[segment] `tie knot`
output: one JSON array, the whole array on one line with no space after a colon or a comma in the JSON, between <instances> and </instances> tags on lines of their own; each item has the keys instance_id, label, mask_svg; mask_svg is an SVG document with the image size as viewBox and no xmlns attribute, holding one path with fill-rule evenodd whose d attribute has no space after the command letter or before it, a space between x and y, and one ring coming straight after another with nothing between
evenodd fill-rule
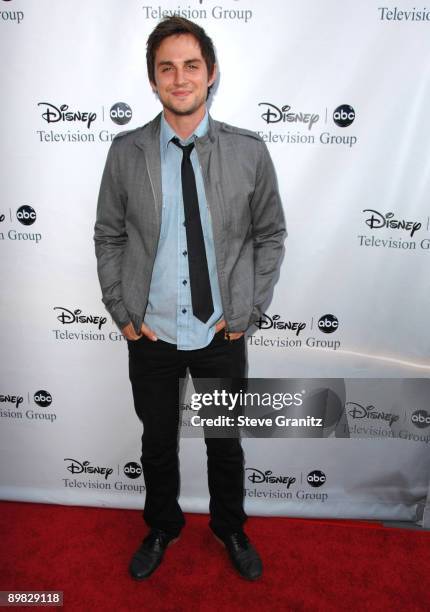
<instances>
[{"instance_id":1,"label":"tie knot","mask_svg":"<svg viewBox=\"0 0 430 612\"><path fill-rule=\"evenodd\" d=\"M181 145L179 139L176 137L172 137L172 142L181 149L182 149L184 157L189 158L192 151L194 147L194 143L191 143L187 145Z\"/></svg>"}]
</instances>

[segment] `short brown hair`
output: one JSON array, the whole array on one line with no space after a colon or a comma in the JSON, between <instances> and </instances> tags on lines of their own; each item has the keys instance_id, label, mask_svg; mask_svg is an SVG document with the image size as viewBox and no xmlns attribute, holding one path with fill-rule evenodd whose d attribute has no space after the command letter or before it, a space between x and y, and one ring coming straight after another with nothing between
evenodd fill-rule
<instances>
[{"instance_id":1,"label":"short brown hair","mask_svg":"<svg viewBox=\"0 0 430 612\"><path fill-rule=\"evenodd\" d=\"M193 22L178 16L170 16L159 22L155 29L150 34L147 41L147 50L146 54L148 77L151 82L155 84L155 58L156 52L164 39L171 35L186 34L190 34L195 37L199 44L202 55L207 67L209 77L212 76L216 60L215 52L213 43L202 27Z\"/></svg>"}]
</instances>

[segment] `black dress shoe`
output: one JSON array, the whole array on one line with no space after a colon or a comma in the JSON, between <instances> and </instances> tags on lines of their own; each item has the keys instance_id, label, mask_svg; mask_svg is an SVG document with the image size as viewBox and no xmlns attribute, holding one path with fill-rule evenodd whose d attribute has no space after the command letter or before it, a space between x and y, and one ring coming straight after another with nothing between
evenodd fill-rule
<instances>
[{"instance_id":1,"label":"black dress shoe","mask_svg":"<svg viewBox=\"0 0 430 612\"><path fill-rule=\"evenodd\" d=\"M216 536L225 546L234 567L237 569L241 576L249 580L257 580L262 574L263 568L261 559L258 553L249 540L244 532L237 532L224 537L222 541Z\"/></svg>"},{"instance_id":2,"label":"black dress shoe","mask_svg":"<svg viewBox=\"0 0 430 612\"><path fill-rule=\"evenodd\" d=\"M167 547L179 539L179 536L175 536L158 529L152 529L143 541L141 545L132 558L129 566L129 570L132 577L137 580L142 580L150 576L160 564L162 560Z\"/></svg>"}]
</instances>

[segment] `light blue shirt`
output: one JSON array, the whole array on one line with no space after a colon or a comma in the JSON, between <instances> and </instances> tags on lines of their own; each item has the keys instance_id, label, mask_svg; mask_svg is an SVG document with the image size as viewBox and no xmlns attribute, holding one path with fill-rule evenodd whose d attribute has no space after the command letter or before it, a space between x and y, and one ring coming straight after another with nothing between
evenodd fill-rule
<instances>
[{"instance_id":1,"label":"light blue shirt","mask_svg":"<svg viewBox=\"0 0 430 612\"><path fill-rule=\"evenodd\" d=\"M192 350L207 346L211 341L215 333L215 323L222 319L223 312L217 274L211 218L206 198L202 174L196 150L193 148L190 157L194 171L211 287L214 310L212 315L205 324L193 315L191 297L186 234L181 177L182 150L170 140L177 135L166 121L163 114L161 119L160 142L162 185L163 194L161 232L151 281L147 308L144 321L161 340L174 344L181 350ZM206 110L205 117L186 141L179 139L183 146L206 134L208 127L208 114Z\"/></svg>"}]
</instances>

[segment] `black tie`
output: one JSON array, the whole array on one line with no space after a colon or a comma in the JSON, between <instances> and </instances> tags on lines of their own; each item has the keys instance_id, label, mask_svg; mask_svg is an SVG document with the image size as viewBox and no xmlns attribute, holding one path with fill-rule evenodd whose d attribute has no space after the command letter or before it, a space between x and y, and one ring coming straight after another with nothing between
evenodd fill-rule
<instances>
[{"instance_id":1,"label":"black tie","mask_svg":"<svg viewBox=\"0 0 430 612\"><path fill-rule=\"evenodd\" d=\"M194 173L190 156L195 143L184 146L181 145L178 138L174 137L172 141L175 145L182 149L183 155L181 166L181 174L188 256L193 314L202 322L206 323L214 311L210 283L204 240L200 216L199 205Z\"/></svg>"}]
</instances>

